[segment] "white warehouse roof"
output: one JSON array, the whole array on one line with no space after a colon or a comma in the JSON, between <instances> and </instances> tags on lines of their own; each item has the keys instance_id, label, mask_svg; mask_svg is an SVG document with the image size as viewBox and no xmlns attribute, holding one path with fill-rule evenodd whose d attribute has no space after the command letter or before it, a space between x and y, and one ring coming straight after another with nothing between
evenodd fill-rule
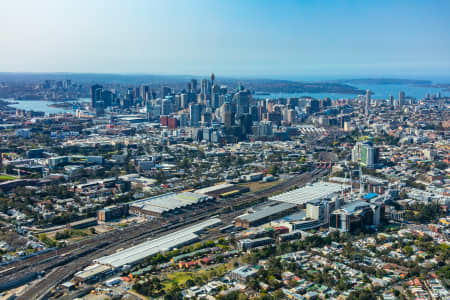
<instances>
[{"instance_id":1,"label":"white warehouse roof","mask_svg":"<svg viewBox=\"0 0 450 300\"><path fill-rule=\"evenodd\" d=\"M208 187L196 190L195 192L201 194L205 194L228 188L232 187L235 185L233 184L227 183L223 183L221 184L215 185Z\"/></svg>"},{"instance_id":2,"label":"white warehouse roof","mask_svg":"<svg viewBox=\"0 0 450 300\"><path fill-rule=\"evenodd\" d=\"M326 182L320 182L300 188L278 195L268 198L271 200L300 205L305 204L310 201L322 199L333 194L340 192L342 189L342 185L334 183Z\"/></svg>"},{"instance_id":3,"label":"white warehouse roof","mask_svg":"<svg viewBox=\"0 0 450 300\"><path fill-rule=\"evenodd\" d=\"M109 266L116 268L126 265L132 265L137 263L147 257L152 256L160 252L168 251L168 250L191 243L197 239L198 237L196 233L207 228L221 223L221 220L217 218L213 218L208 220L186 228L169 234L159 238L142 243L132 247L113 254L111 255L102 257L94 261L96 263Z\"/></svg>"},{"instance_id":4,"label":"white warehouse roof","mask_svg":"<svg viewBox=\"0 0 450 300\"><path fill-rule=\"evenodd\" d=\"M206 200L209 198L206 196L198 193L186 192L177 194L173 193L169 193L140 200L130 203L130 207L136 207L142 210L155 212L157 213L161 213L184 207L189 206Z\"/></svg>"}]
</instances>

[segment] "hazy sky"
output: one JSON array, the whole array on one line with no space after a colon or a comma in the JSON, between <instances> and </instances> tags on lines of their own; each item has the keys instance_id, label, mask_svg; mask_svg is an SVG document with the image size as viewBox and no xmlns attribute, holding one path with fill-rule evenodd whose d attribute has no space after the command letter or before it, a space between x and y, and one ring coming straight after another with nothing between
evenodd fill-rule
<instances>
[{"instance_id":1,"label":"hazy sky","mask_svg":"<svg viewBox=\"0 0 450 300\"><path fill-rule=\"evenodd\" d=\"M141 0L1 0L0 5L0 72L66 72L200 74L208 74L213 71L218 75L251 76L317 76L376 75L441 76L450 75L450 1L420 0L394 0L317 1L213 0L159 1Z\"/></svg>"}]
</instances>

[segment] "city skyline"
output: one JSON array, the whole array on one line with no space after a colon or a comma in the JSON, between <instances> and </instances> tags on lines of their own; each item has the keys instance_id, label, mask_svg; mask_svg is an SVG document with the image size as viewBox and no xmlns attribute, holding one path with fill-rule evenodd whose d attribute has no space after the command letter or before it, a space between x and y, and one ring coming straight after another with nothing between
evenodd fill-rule
<instances>
[{"instance_id":1,"label":"city skyline","mask_svg":"<svg viewBox=\"0 0 450 300\"><path fill-rule=\"evenodd\" d=\"M8 29L3 36L6 47L0 49L1 72L65 72L86 73L207 74L212 69L224 76L280 77L297 79L308 78L359 76L406 76L410 78L425 76L446 77L450 68L450 56L447 50L450 44L450 39L446 31L450 24L449 3L442 1L427 3L420 1L406 1L367 3L348 1L337 3L320 3L313 1L287 1L280 3L269 1L228 2L184 1L153 2L143 1L131 1L125 6L119 2L55 1L50 0L37 3L32 1L17 1L2 4L0 15L0 26Z\"/></svg>"},{"instance_id":2,"label":"city skyline","mask_svg":"<svg viewBox=\"0 0 450 300\"><path fill-rule=\"evenodd\" d=\"M450 37L450 1L411 0L341 1L305 0L63 0L6 0L0 2L0 97L0 299L109 299L324 300L434 300L450 298Z\"/></svg>"}]
</instances>

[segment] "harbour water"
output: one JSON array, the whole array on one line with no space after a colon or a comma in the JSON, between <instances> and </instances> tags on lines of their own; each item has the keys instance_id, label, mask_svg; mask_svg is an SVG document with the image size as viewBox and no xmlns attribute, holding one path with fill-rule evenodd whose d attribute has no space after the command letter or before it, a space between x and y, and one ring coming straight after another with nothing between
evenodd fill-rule
<instances>
[{"instance_id":1,"label":"harbour water","mask_svg":"<svg viewBox=\"0 0 450 300\"><path fill-rule=\"evenodd\" d=\"M411 97L417 99L421 99L425 97L428 92L431 95L440 92L441 96L450 96L450 92L442 89L417 86L412 85L400 84L350 84L353 86L364 91L368 89L371 90L373 99L388 99L390 95L391 95L398 99L399 92L404 91L407 97ZM283 97L281 98L296 97L304 97L308 96L319 99L323 99L327 97L332 99L353 98L358 96L354 94L328 93L272 93L268 95L254 95L254 97L261 98L276 98Z\"/></svg>"},{"instance_id":2,"label":"harbour water","mask_svg":"<svg viewBox=\"0 0 450 300\"><path fill-rule=\"evenodd\" d=\"M69 107L53 107L48 105L56 104L55 102L42 100L22 100L2 99L7 101L13 103L8 106L19 109L30 111L37 111L44 112L48 115L49 114L71 112L75 111L73 106ZM91 100L88 98L81 98L74 101L69 102L80 102L85 103Z\"/></svg>"}]
</instances>

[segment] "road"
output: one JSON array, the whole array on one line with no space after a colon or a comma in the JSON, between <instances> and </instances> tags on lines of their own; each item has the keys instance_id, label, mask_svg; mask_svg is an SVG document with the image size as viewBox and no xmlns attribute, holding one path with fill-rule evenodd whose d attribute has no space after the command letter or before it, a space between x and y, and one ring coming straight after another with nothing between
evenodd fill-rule
<instances>
[{"instance_id":1,"label":"road","mask_svg":"<svg viewBox=\"0 0 450 300\"><path fill-rule=\"evenodd\" d=\"M39 283L32 286L22 295L17 298L21 300L38 299L45 299L48 293L59 284L69 279L74 274L90 264L93 259L113 253L119 249L129 247L149 238L154 238L193 224L208 218L221 212L226 207L230 207L237 205L249 204L258 199L271 196L275 193L282 192L292 188L302 186L326 174L328 169L318 169L311 172L307 172L288 179L276 186L260 191L229 200L219 201L212 207L190 211L181 216L174 216L164 219L166 224L172 224L165 227L161 227L161 221L150 222L98 235L79 243L75 251L72 246L69 251L61 249L59 254L54 253L55 259L46 263L39 263L42 261L40 256L34 257L19 264L22 268L20 272L16 273L16 276L24 275L31 271L44 272L49 272ZM220 214L219 218L228 223L236 216L243 212L244 208L238 210ZM49 254L42 257L48 260ZM26 262L31 263L28 267L25 266Z\"/></svg>"}]
</instances>

